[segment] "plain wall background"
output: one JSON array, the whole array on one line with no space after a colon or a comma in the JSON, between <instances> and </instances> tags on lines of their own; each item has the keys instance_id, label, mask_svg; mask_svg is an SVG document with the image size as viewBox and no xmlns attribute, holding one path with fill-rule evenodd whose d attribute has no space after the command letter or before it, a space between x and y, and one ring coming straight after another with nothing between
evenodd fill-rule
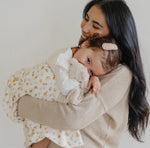
<instances>
[{"instance_id":1,"label":"plain wall background","mask_svg":"<svg viewBox=\"0 0 150 148\"><path fill-rule=\"evenodd\" d=\"M21 125L18 125L10 121L5 115L2 110L1 104L4 93L4 87L9 76L17 70L23 67L28 67L32 66L37 63L42 62L52 53L56 50L66 47L73 46L77 44L79 38L81 33L80 28L80 23L82 19L82 11L84 7L88 0L21 0L0 0L0 143L0 147L7 148L23 148L24 137L22 127ZM149 56L150 52L149 47L150 39L149 41L150 29L149 30L150 23L150 19L148 19L148 14L150 14L149 5L150 7L150 1L146 0L126 0L134 16L137 27L138 32L141 51L148 87L150 88L150 60ZM132 147L141 148L146 148L150 146L150 141L148 141L148 137L150 137L150 128L148 128L145 137L145 142L141 144L141 143L136 142L126 131L121 142L120 148ZM147 97L150 99L150 96Z\"/></svg>"}]
</instances>

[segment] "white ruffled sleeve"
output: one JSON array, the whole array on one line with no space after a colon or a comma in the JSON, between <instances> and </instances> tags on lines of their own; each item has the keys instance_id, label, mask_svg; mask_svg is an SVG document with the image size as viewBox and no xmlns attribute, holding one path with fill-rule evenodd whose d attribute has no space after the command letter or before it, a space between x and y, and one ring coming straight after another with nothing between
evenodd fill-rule
<instances>
[{"instance_id":1,"label":"white ruffled sleeve","mask_svg":"<svg viewBox=\"0 0 150 148\"><path fill-rule=\"evenodd\" d=\"M72 57L72 52L70 48L66 50L66 51L62 53L57 56L53 57L53 59L49 60L48 63L55 74L56 80L56 84L58 88L63 95L67 95L69 91L79 86L79 82L73 79L70 79L68 74L69 66L69 62Z\"/></svg>"}]
</instances>

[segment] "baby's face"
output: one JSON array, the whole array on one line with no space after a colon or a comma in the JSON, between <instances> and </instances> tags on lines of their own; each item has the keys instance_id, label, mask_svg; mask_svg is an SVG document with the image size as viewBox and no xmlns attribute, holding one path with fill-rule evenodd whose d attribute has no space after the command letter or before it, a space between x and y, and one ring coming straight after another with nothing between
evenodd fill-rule
<instances>
[{"instance_id":1,"label":"baby's face","mask_svg":"<svg viewBox=\"0 0 150 148\"><path fill-rule=\"evenodd\" d=\"M97 75L102 75L106 73L102 66L101 59L100 61L101 56L100 55L100 51L95 51L90 48L92 47L82 47L77 51L76 52L73 57L77 59L79 63L83 64L87 69L90 76Z\"/></svg>"}]
</instances>

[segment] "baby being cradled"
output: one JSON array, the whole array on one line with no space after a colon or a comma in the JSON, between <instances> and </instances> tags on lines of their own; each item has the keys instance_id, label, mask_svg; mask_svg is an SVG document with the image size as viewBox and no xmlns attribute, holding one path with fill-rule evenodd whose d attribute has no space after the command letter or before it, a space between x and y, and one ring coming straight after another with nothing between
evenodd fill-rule
<instances>
[{"instance_id":1,"label":"baby being cradled","mask_svg":"<svg viewBox=\"0 0 150 148\"><path fill-rule=\"evenodd\" d=\"M49 101L55 101L63 103L71 103L74 105L78 105L82 100L84 94L88 91L87 87L89 80L99 75L103 75L109 72L114 69L118 65L120 58L120 52L113 38L96 38L94 39L88 39L82 42L80 47L76 47L67 49L64 53L59 54L54 60L49 59L45 63L37 65L31 68L18 71L13 75L10 78L7 83L4 100L3 101L3 106L7 116L13 120L19 123L23 123L24 128L25 140L25 147L30 147L33 143L37 143L46 137L62 147L69 148L80 146L84 144L79 130L75 131L65 130L59 130L48 127L17 116L17 102L19 98L27 94L37 98ZM67 97L60 97L65 96Z\"/></svg>"},{"instance_id":2,"label":"baby being cradled","mask_svg":"<svg viewBox=\"0 0 150 148\"><path fill-rule=\"evenodd\" d=\"M29 147L32 143L36 143L46 137L48 138L57 144L63 147L73 147L83 145L83 142L79 131L62 131L50 128L31 121L27 119L22 119L19 117L17 117L17 102L20 97L28 94L35 97L49 101L57 101L63 103L71 103L75 105L81 102L80 96L86 91L86 87L89 79L89 75L86 68L82 64L78 63L76 59L72 58L68 62L68 66L72 71L68 71L63 67L53 68L61 65L51 66L47 63L37 65L30 69L23 69L17 72L8 80L7 87L5 93L5 98L4 103L5 111L8 117L10 117L13 121L22 122L24 126L25 142L25 147ZM69 93L73 98L70 100L59 97L60 93L63 95L67 95ZM78 79L71 79L65 74L69 73L72 77ZM57 79L57 74L62 75L62 77ZM74 68L71 68L72 67L80 68L75 72ZM72 75L79 73L79 77ZM53 71L55 69L56 76ZM69 52L72 50L68 49L71 50L65 52ZM57 87L56 82L59 86Z\"/></svg>"}]
</instances>

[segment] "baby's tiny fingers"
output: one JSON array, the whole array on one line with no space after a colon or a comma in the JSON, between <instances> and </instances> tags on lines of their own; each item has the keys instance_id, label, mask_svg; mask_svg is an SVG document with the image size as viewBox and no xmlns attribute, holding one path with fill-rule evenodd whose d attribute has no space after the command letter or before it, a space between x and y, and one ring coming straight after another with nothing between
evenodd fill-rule
<instances>
[{"instance_id":1,"label":"baby's tiny fingers","mask_svg":"<svg viewBox=\"0 0 150 148\"><path fill-rule=\"evenodd\" d=\"M92 92L92 94L95 94L97 91L97 87L93 87Z\"/></svg>"},{"instance_id":2,"label":"baby's tiny fingers","mask_svg":"<svg viewBox=\"0 0 150 148\"><path fill-rule=\"evenodd\" d=\"M92 88L91 87L91 83L89 81L87 88L88 89Z\"/></svg>"}]
</instances>

